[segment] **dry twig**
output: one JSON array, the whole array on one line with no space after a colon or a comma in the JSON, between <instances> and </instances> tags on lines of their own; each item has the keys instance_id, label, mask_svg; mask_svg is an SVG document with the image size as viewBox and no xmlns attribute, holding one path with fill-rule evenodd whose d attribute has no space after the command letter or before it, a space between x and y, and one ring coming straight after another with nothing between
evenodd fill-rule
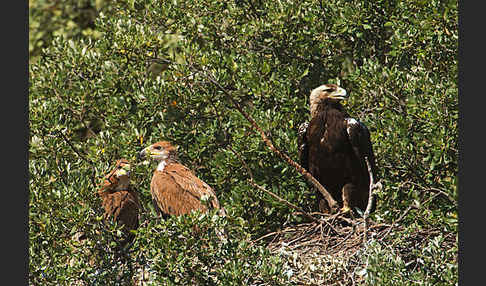
<instances>
[{"instance_id":1,"label":"dry twig","mask_svg":"<svg viewBox=\"0 0 486 286\"><path fill-rule=\"evenodd\" d=\"M368 157L366 156L365 155L365 160L370 179L369 188L369 196L367 206L363 216L364 223L363 242L366 243L367 239L367 223L368 217L370 213L372 205L374 193L373 192L374 189L382 189L382 185L381 182L374 183L374 175L371 169L371 168Z\"/></svg>"}]
</instances>

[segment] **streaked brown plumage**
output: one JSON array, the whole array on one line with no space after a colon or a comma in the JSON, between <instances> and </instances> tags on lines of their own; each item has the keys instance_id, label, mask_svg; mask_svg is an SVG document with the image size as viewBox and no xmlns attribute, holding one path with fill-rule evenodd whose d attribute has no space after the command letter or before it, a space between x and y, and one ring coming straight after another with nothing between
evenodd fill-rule
<instances>
[{"instance_id":1,"label":"streaked brown plumage","mask_svg":"<svg viewBox=\"0 0 486 286\"><path fill-rule=\"evenodd\" d=\"M180 215L189 213L194 210L198 210L205 212L210 208L221 209L220 213L224 216L224 211L221 207L213 189L207 184L194 175L192 171L178 162L177 149L166 141L161 141L147 147L139 153L140 158L144 158L149 157L159 162L157 169L153 173L151 184L151 192L154 206L158 214L165 216L170 215ZM206 205L200 200L207 200Z\"/></svg>"},{"instance_id":2,"label":"streaked brown plumage","mask_svg":"<svg viewBox=\"0 0 486 286\"><path fill-rule=\"evenodd\" d=\"M368 202L370 178L364 157L368 157L375 180L377 180L377 169L369 132L366 125L350 116L339 102L349 97L345 90L334 84L328 84L317 87L311 92L310 103L311 119L309 123L302 124L299 129L299 148L301 163L329 192L332 197L342 205L342 211L348 211L356 207L364 212ZM327 202L319 192L317 192L319 211L326 213L330 211ZM372 206L372 212L376 205L375 201Z\"/></svg>"},{"instance_id":3,"label":"streaked brown plumage","mask_svg":"<svg viewBox=\"0 0 486 286\"><path fill-rule=\"evenodd\" d=\"M130 231L138 228L139 224L139 211L141 207L137 192L133 188L130 184L129 175L130 165L128 161L124 159L121 159L116 162L115 168L108 174L104 178L103 186L97 191L102 200L102 205L105 211L104 216L105 220L111 218L115 220L118 224L122 224L125 238L121 245L123 245L132 241L135 236Z\"/></svg>"}]
</instances>

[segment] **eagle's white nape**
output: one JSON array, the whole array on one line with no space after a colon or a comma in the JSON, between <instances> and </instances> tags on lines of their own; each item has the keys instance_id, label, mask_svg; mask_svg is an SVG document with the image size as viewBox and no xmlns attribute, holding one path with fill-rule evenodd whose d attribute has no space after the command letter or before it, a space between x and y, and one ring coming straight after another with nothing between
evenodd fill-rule
<instances>
[{"instance_id":1,"label":"eagle's white nape","mask_svg":"<svg viewBox=\"0 0 486 286\"><path fill-rule=\"evenodd\" d=\"M162 172L167 164L165 160L162 160L158 165L156 169L157 171L161 171Z\"/></svg>"}]
</instances>

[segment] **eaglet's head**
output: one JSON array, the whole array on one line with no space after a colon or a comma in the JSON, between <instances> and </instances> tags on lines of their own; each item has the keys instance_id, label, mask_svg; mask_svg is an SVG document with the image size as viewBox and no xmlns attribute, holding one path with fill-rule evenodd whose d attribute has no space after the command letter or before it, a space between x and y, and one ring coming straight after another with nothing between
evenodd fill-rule
<instances>
[{"instance_id":1,"label":"eaglet's head","mask_svg":"<svg viewBox=\"0 0 486 286\"><path fill-rule=\"evenodd\" d=\"M117 161L114 169L104 177L103 189L116 190L121 190L127 188L129 184L130 169L131 167L129 162L125 159L121 159Z\"/></svg>"},{"instance_id":2,"label":"eaglet's head","mask_svg":"<svg viewBox=\"0 0 486 286\"><path fill-rule=\"evenodd\" d=\"M139 155L139 159L144 159L149 158L153 159L157 161L164 161L167 159L171 159L176 160L177 158L177 147L172 145L170 142L166 141L161 141L156 143L155 143L143 149L138 155Z\"/></svg>"},{"instance_id":3,"label":"eaglet's head","mask_svg":"<svg viewBox=\"0 0 486 286\"><path fill-rule=\"evenodd\" d=\"M343 100L349 98L349 96L346 91L346 90L334 84L324 84L312 90L310 95L310 99L311 115L313 116L317 109L318 105L325 102L334 101L338 101Z\"/></svg>"}]
</instances>

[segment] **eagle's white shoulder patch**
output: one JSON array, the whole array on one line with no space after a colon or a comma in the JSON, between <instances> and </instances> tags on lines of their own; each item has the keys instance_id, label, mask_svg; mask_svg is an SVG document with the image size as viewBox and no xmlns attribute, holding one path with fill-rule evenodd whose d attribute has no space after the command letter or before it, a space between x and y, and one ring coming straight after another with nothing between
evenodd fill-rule
<instances>
[{"instance_id":1,"label":"eagle's white shoulder patch","mask_svg":"<svg viewBox=\"0 0 486 286\"><path fill-rule=\"evenodd\" d=\"M350 135L350 131L351 127L355 126L353 125L358 125L359 123L356 119L352 118L345 118L345 119L347 126L347 131L348 135Z\"/></svg>"},{"instance_id":2,"label":"eagle's white shoulder patch","mask_svg":"<svg viewBox=\"0 0 486 286\"><path fill-rule=\"evenodd\" d=\"M163 171L166 165L166 164L165 160L162 160L158 165L156 169L158 171Z\"/></svg>"}]
</instances>

